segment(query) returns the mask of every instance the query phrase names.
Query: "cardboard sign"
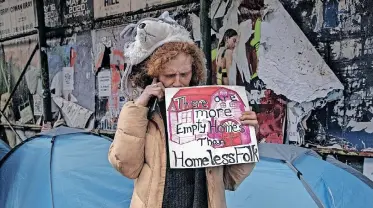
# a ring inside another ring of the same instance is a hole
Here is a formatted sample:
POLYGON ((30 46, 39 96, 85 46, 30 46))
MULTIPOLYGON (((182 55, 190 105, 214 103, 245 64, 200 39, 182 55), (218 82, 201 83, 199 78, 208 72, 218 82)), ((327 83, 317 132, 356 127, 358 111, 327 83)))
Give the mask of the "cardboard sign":
POLYGON ((202 87, 174 88, 166 88, 165 92, 166 96, 167 126, 170 164, 171 168, 196 168, 216 166, 258 162, 259 158, 258 147, 254 127, 241 124, 240 118, 244 112, 250 110, 247 99, 244 87, 234 86, 204 86, 202 87))

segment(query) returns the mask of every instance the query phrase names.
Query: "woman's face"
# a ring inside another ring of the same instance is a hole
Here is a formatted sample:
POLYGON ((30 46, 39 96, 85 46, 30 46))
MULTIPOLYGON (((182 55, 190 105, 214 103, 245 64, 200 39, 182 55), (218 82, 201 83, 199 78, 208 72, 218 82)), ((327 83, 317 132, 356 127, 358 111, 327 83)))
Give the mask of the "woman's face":
POLYGON ((192 77, 192 65, 193 61, 191 56, 184 53, 180 53, 174 58, 176 59, 171 60, 164 65, 164 68, 160 74, 158 78, 159 81, 163 83, 163 84, 166 88, 171 87, 188 87, 190 84, 192 77))
POLYGON ((230 49, 234 49, 237 43, 238 36, 233 36, 229 38, 228 38, 226 42, 226 47, 230 49))

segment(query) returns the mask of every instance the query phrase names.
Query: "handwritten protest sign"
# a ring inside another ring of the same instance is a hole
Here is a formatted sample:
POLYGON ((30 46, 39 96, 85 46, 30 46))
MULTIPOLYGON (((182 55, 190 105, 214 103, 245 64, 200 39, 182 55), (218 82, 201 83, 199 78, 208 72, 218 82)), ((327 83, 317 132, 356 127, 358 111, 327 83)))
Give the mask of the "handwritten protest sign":
POLYGON ((257 143, 254 127, 245 125, 241 125, 240 118, 243 112, 250 110, 247 99, 244 87, 236 86, 203 86, 199 87, 177 88, 166 88, 165 95, 166 93, 167 126, 170 164, 171 168, 196 168, 246 163, 259 162, 259 157, 257 143))

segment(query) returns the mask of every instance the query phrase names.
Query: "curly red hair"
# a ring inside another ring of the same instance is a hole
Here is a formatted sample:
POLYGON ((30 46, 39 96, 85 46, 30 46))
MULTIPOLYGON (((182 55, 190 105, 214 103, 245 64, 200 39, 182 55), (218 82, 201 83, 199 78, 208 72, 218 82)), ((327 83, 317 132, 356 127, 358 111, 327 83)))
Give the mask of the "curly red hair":
POLYGON ((137 75, 134 75, 135 84, 141 87, 146 87, 144 82, 149 81, 149 77, 158 77, 164 69, 164 65, 171 60, 173 60, 178 54, 183 53, 187 54, 191 56, 193 61, 192 68, 193 72, 191 81, 190 86, 195 86, 204 81, 205 77, 204 56, 203 52, 197 45, 189 43, 183 42, 170 42, 164 44, 155 50, 150 57, 138 66, 136 67, 137 75))

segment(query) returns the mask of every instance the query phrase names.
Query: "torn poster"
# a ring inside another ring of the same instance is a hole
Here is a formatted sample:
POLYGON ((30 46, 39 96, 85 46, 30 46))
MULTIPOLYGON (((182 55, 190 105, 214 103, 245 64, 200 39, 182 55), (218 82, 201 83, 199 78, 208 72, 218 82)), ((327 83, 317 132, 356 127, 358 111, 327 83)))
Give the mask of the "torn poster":
POLYGON ((268 7, 269 12, 265 16, 261 26, 261 41, 259 51, 259 66, 258 75, 266 85, 268 89, 272 90, 277 94, 281 94, 291 100, 299 103, 312 101, 318 98, 326 97, 329 92, 338 89, 343 89, 344 87, 298 26, 284 8, 279 0, 265 0, 265 3, 268 7))
POLYGON ((243 86, 248 84, 256 72, 257 70, 257 61, 256 45, 260 42, 260 10, 258 11, 250 5, 239 4, 239 1, 232 1, 229 8, 226 12, 224 18, 218 18, 213 20, 216 26, 215 30, 220 32, 216 34, 215 46, 212 49, 212 69, 213 73, 212 78, 213 84, 224 85, 238 85, 243 86), (257 12, 259 15, 255 15, 257 12))
POLYGON ((20 114, 20 118, 21 116, 20 121, 22 123, 27 123, 31 121, 33 121, 34 117, 33 118, 33 114, 29 101, 27 101, 19 106, 18 107, 20 114))
POLYGON ((256 112, 260 128, 259 127, 259 132, 257 135, 257 140, 260 142, 284 144, 284 134, 286 115, 287 111, 286 106, 286 101, 282 97, 275 94, 270 90, 250 90, 250 93, 248 93, 249 103, 252 108, 252 110, 256 112))
POLYGON ((43 112, 43 105, 42 98, 39 94, 35 94, 34 96, 33 94, 33 101, 34 115, 37 116, 42 116, 43 112))
POLYGON ((373 181, 373 158, 364 158, 363 170, 363 174, 371 180, 373 181))
MULTIPOLYGON (((193 37, 194 41, 201 41, 201 37, 200 24, 200 19, 196 14, 192 13, 191 14, 190 12, 189 17, 192 23, 192 27, 193 37)), ((211 35, 215 34, 215 31, 211 29, 211 35)))
POLYGON ((110 70, 104 70, 99 72, 97 77, 98 81, 98 91, 99 97, 110 97, 111 95, 111 75, 110 70))
POLYGON ((67 125, 70 127, 77 128, 86 128, 88 122, 93 113, 93 112, 75 103, 66 100, 60 97, 53 96, 53 100, 61 110, 62 113, 67 125))
POLYGON ((124 41, 118 36, 124 27, 122 26, 107 28, 99 30, 95 30, 91 32, 93 44, 94 62, 95 63, 94 72, 96 73, 102 68, 110 68, 113 70, 124 71, 125 67, 123 51, 124 45, 124 41))
POLYGON ((212 61, 212 78, 213 84, 224 85, 232 85, 245 86, 246 91, 250 105, 257 114, 260 127, 259 132, 256 139, 261 142, 274 143, 284 143, 284 132, 286 116, 286 99, 282 96, 276 94, 265 86, 262 80, 257 76, 258 68, 258 52, 261 36, 261 27, 263 8, 263 0, 253 2, 245 1, 232 1, 227 4, 224 13, 224 18, 217 18, 213 19, 214 30, 219 31, 215 39, 212 35, 212 49, 211 53, 212 61))
POLYGON ((223 19, 223 25, 218 31, 217 37, 220 39, 224 37, 223 36, 226 30, 231 29, 236 30, 238 29, 239 19, 238 12, 240 4, 240 1, 231 1, 231 4, 226 13, 223 19))
MULTIPOLYGON (((83 32, 63 39, 62 44, 60 38, 52 39, 48 40, 48 45, 50 46, 47 51, 49 70, 49 78, 51 81, 50 87, 52 96, 60 97, 68 101, 76 103, 85 108, 93 112, 95 109, 95 99, 96 91, 94 90, 96 86, 96 81, 92 75, 87 77, 87 73, 92 73, 93 66, 92 53, 92 43, 91 32, 83 32), (65 90, 63 85, 64 81, 63 70, 64 67, 74 67, 74 74, 73 76, 74 80, 73 84, 74 90, 65 90)), ((58 112, 60 109, 52 99, 52 113, 54 111, 53 120, 57 119, 58 112)))
POLYGON ((228 5, 229 1, 217 0, 213 0, 211 4, 210 14, 209 15, 211 19, 224 17, 227 5, 228 5))
POLYGON ((241 124, 240 118, 243 112, 250 110, 244 87, 238 86, 204 86, 200 87, 176 88, 166 88, 165 97, 167 118, 169 151, 171 168, 195 168, 258 162, 259 159, 256 135, 254 127, 241 124))
POLYGON ((71 91, 69 90, 74 90, 74 68, 72 67, 63 67, 62 70, 63 76, 62 74, 63 78, 62 84, 63 90, 66 90, 71 91))
POLYGON ((119 35, 123 28, 123 26, 117 26, 119 27, 114 27, 97 30, 92 31, 92 36, 95 67, 94 68, 94 73, 97 74, 97 92, 99 96, 96 106, 95 118, 98 124, 98 128, 109 131, 115 131, 120 109, 121 101, 124 102, 130 99, 120 92, 121 84, 121 77, 125 70, 126 65, 124 61, 123 49, 124 47, 124 42, 119 35), (107 77, 110 77, 108 81, 107 77))

